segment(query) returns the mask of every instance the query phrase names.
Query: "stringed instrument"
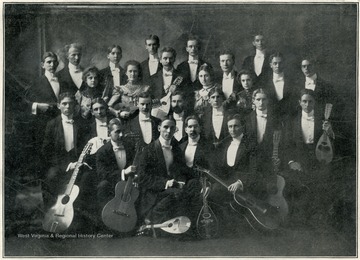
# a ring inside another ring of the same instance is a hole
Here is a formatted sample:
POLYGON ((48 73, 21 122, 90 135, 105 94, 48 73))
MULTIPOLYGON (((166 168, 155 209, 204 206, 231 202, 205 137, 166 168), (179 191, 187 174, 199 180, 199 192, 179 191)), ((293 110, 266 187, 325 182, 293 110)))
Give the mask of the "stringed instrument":
POLYGON ((189 218, 185 216, 179 216, 164 222, 160 224, 148 225, 144 225, 140 227, 138 233, 137 231, 137 235, 141 235, 147 229, 152 229, 159 228, 166 232, 173 234, 181 234, 187 232, 191 225, 191 222, 189 218))
MULTIPOLYGON (((160 99, 160 101, 158 104, 154 103, 152 107, 151 115, 160 119, 162 119, 167 116, 170 110, 171 104, 171 98, 172 92, 170 91, 168 91, 167 95, 160 99)), ((182 83, 183 79, 183 77, 182 76, 178 76, 173 82, 169 89, 172 87, 177 87, 182 83)))
MULTIPOLYGON (((135 207, 135 202, 139 195, 139 191, 134 185, 133 178, 133 174, 129 174, 127 181, 120 181, 116 184, 115 189, 115 197, 107 203, 104 207, 102 211, 102 219, 104 224, 111 229, 121 232, 129 232, 134 229, 137 222, 137 213, 135 207)), ((124 135, 128 138, 138 139, 139 135, 131 133, 124 135)), ((135 164, 137 160, 137 156, 134 157, 133 164, 135 164)))
POLYGON ((217 236, 218 232, 219 224, 215 214, 208 204, 207 197, 209 196, 210 192, 210 187, 207 187, 206 182, 206 177, 202 177, 203 201, 203 205, 199 213, 196 224, 197 232, 200 237, 204 239, 209 239, 217 236))
POLYGON ((268 203, 273 206, 277 207, 279 210, 280 216, 282 221, 285 221, 289 211, 287 202, 284 197, 283 195, 283 191, 285 187, 285 179, 280 175, 279 174, 279 167, 280 163, 279 156, 279 146, 281 138, 281 131, 277 130, 273 132, 273 156, 272 156, 274 172, 277 176, 277 185, 278 189, 276 194, 272 194, 267 200, 268 203))
MULTIPOLYGON (((229 203, 233 210, 239 213, 244 216, 247 221, 254 230, 261 231, 266 231, 273 230, 277 229, 280 225, 282 221, 281 213, 281 209, 276 205, 272 205, 266 201, 260 200, 248 193, 242 192, 238 190, 233 194, 234 198, 234 202, 229 203)), ((219 177, 208 170, 197 166, 197 170, 203 172, 207 174, 227 189, 229 185, 227 184, 221 179, 219 177)), ((278 187, 279 192, 282 192, 281 187, 278 187)))
MULTIPOLYGON (((333 159, 334 154, 333 147, 332 143, 329 137, 329 134, 328 129, 325 129, 318 142, 316 146, 315 153, 317 160, 326 164, 330 163, 333 159)), ((328 103, 327 103, 325 107, 325 111, 324 116, 326 122, 329 118, 332 110, 332 104, 328 103)))
POLYGON ((68 184, 66 185, 66 189, 64 193, 59 195, 56 202, 54 206, 51 207, 45 215, 42 225, 44 230, 52 233, 57 232, 57 233, 62 232, 69 228, 73 220, 74 215, 74 211, 73 204, 79 193, 79 187, 75 183, 81 165, 86 155, 90 153, 93 143, 87 143, 84 148, 78 160, 74 170, 68 184))

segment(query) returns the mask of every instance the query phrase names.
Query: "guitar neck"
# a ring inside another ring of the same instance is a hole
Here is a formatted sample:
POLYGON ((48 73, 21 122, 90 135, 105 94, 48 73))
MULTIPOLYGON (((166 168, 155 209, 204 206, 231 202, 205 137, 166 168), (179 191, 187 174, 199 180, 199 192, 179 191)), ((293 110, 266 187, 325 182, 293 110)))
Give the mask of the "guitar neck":
POLYGON ((219 177, 212 173, 208 170, 203 169, 203 171, 213 178, 214 179, 223 186, 227 188, 229 186, 224 182, 219 178, 219 177))

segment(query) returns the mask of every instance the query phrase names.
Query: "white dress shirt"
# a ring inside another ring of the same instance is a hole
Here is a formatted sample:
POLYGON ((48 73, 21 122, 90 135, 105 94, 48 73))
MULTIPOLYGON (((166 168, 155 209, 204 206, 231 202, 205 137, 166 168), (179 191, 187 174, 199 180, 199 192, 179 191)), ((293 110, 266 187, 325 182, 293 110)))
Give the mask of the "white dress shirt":
POLYGON ((227 100, 232 93, 233 93, 234 75, 234 71, 231 71, 227 76, 224 72, 223 74, 222 89, 227 100))
POLYGON ((224 118, 223 109, 222 105, 220 108, 213 108, 212 111, 212 123, 216 138, 219 139, 221 132, 222 127, 224 118))
POLYGON ((191 139, 189 136, 188 143, 188 144, 185 150, 185 155, 186 165, 189 167, 193 167, 194 161, 194 159, 198 143, 199 139, 200 139, 200 135, 195 139, 191 139))
POLYGON ((143 139, 146 144, 148 144, 151 142, 152 138, 152 125, 150 115, 146 115, 140 112, 139 115, 139 120, 140 128, 142 133, 143 139))
POLYGON ((310 89, 314 91, 315 91, 316 85, 317 74, 316 73, 310 77, 305 77, 305 87, 306 89, 310 89))
POLYGON ((256 109, 256 114, 257 114, 256 118, 257 122, 257 142, 260 143, 264 140, 263 139, 265 133, 267 121, 267 110, 263 111, 256 109))
POLYGON ((236 155, 239 147, 241 143, 241 140, 243 136, 243 134, 242 134, 238 137, 233 139, 229 146, 227 150, 227 164, 231 167, 235 165, 236 155))
POLYGON ((306 144, 313 144, 314 142, 314 131, 315 127, 314 116, 314 111, 307 113, 303 111, 302 112, 301 123, 301 127, 303 139, 306 144))
POLYGON ((259 76, 261 74, 263 65, 265 58, 265 50, 257 50, 256 48, 256 54, 254 58, 254 70, 257 76, 259 76))
POLYGON ((81 86, 83 81, 82 79, 83 73, 81 68, 74 65, 70 63, 68 64, 69 72, 74 83, 77 87, 79 90, 81 86))
POLYGON ((169 71, 166 71, 163 67, 163 75, 164 89, 167 94, 170 86, 171 86, 173 77, 173 70, 169 71))
MULTIPOLYGON (((58 80, 59 79, 55 76, 56 75, 47 71, 45 71, 45 76, 49 82, 54 93, 57 99, 58 99, 60 90, 60 86, 58 80)), ((33 102, 32 107, 32 114, 36 115, 37 114, 37 110, 38 102, 33 102)))
POLYGON ((194 57, 189 55, 188 61, 190 70, 191 81, 194 82, 196 80, 197 76, 198 61, 198 57, 194 57))
POLYGON ((105 119, 101 120, 95 118, 96 126, 96 130, 97 136, 103 139, 107 139, 108 137, 107 120, 105 116, 105 119))
POLYGON ((164 157, 166 165, 167 171, 168 171, 170 166, 173 162, 174 158, 173 157, 172 147, 170 143, 172 143, 171 142, 164 139, 160 136, 159 138, 160 144, 161 144, 164 157))
POLYGON ((280 73, 280 74, 273 73, 273 81, 275 88, 276 96, 278 101, 283 99, 284 85, 284 73, 280 73))
POLYGON ((74 148, 74 132, 73 123, 73 119, 68 117, 65 115, 61 114, 62 119, 62 123, 64 134, 65 148, 67 152, 68 152, 74 148))
POLYGON ((113 83, 115 87, 119 87, 120 85, 121 80, 120 75, 121 75, 120 70, 119 64, 115 64, 111 62, 110 61, 109 65, 113 78, 113 83))
POLYGON ((125 167, 126 165, 126 152, 123 145, 119 145, 114 142, 111 140, 112 147, 115 155, 118 167, 121 172, 125 167))
POLYGON ((155 74, 157 72, 159 64, 159 59, 157 55, 149 55, 149 59, 148 63, 149 67, 150 76, 155 74))
POLYGON ((183 115, 184 117, 184 112, 177 114, 174 111, 173 116, 173 117, 176 122, 176 126, 177 130, 174 135, 175 139, 178 141, 180 141, 183 137, 183 132, 184 122, 183 115))

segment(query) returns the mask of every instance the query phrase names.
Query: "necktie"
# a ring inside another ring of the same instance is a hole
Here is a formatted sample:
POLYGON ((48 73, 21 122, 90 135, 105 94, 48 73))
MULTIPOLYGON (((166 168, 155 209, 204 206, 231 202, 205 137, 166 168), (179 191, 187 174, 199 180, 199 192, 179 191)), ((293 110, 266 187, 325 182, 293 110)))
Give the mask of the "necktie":
POLYGON ((98 125, 98 126, 103 127, 107 127, 107 124, 105 123, 101 123, 99 124, 98 125))
POLYGON ((223 112, 216 112, 215 111, 214 116, 223 116, 223 112))
POLYGON ((65 123, 69 124, 73 124, 74 120, 70 119, 72 120, 64 120, 65 123))
POLYGON ((124 150, 124 146, 122 145, 118 145, 120 146, 115 146, 114 145, 113 150, 116 151, 124 150))
POLYGON ((162 145, 163 150, 164 149, 167 149, 172 150, 172 146, 170 145, 162 145))
POLYGON ((144 122, 150 122, 152 120, 149 118, 142 118, 141 121, 144 122))
POLYGON ((166 77, 171 77, 172 76, 172 72, 165 72, 164 75, 166 77))
POLYGON ((197 143, 193 142, 195 143, 190 143, 189 141, 188 145, 191 146, 197 146, 197 143))
POLYGON ((233 79, 233 76, 229 74, 230 75, 224 75, 224 77, 222 78, 227 79, 233 79))
POLYGON ((76 73, 80 73, 82 71, 80 69, 76 69, 72 72, 76 73))
POLYGON ((189 64, 198 64, 198 60, 191 60, 193 61, 188 61, 189 64))
POLYGON ((312 116, 308 116, 310 117, 306 117, 304 118, 308 121, 314 122, 314 117, 312 116))
POLYGON ((257 117, 266 118, 267 118, 267 114, 261 114, 257 115, 257 117))
POLYGON ((58 82, 58 78, 56 77, 52 77, 50 81, 57 82, 58 82))
POLYGON ((274 81, 276 82, 280 82, 284 81, 284 78, 283 77, 279 77, 274 81))

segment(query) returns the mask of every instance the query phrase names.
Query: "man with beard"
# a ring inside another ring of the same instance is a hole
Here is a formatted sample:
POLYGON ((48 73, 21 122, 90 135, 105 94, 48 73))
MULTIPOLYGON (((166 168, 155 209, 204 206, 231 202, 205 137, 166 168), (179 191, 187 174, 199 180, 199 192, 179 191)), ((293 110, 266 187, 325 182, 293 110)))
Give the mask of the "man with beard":
POLYGON ((180 143, 184 142, 185 140, 185 127, 184 122, 186 118, 189 113, 186 110, 186 106, 183 92, 175 91, 172 96, 171 99, 171 107, 170 114, 172 117, 176 122, 176 127, 177 129, 174 135, 174 138, 180 143))

